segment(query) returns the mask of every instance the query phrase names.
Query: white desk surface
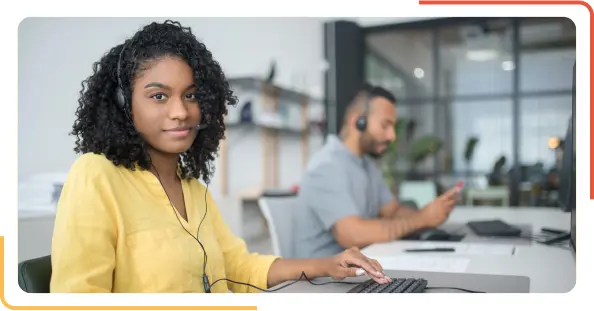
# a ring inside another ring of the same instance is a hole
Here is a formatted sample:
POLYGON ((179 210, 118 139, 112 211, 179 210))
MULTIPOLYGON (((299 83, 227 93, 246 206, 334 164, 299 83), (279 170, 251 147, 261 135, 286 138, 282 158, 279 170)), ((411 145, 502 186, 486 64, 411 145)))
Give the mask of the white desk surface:
MULTIPOLYGON (((575 285, 576 274, 575 261, 571 250, 534 243, 530 246, 516 245, 514 255, 490 254, 425 253, 405 253, 403 249, 427 246, 434 247, 437 243, 450 246, 453 242, 399 241, 388 243, 372 245, 362 250, 364 254, 372 258, 380 258, 408 256, 412 256, 411 259, 418 258, 457 258, 470 260, 464 271, 468 273, 527 276, 531 279, 530 292, 546 293, 561 292, 569 292, 575 285)), ((447 222, 456 223, 462 223, 472 220, 479 220, 500 219, 511 224, 532 224, 534 233, 539 233, 542 227, 547 227, 569 231, 570 223, 570 214, 556 209, 546 208, 524 208, 458 207, 451 215, 447 222)), ((396 269, 396 267, 383 267, 387 269, 396 269)))
POLYGON ((481 220, 500 219, 505 222, 521 224, 531 224, 536 233, 540 232, 540 227, 549 227, 564 230, 570 230, 570 213, 563 212, 559 209, 555 208, 541 207, 523 207, 519 208, 495 207, 483 207, 477 206, 471 207, 463 206, 459 206, 454 209, 447 222, 454 223, 464 223, 471 220, 481 220))

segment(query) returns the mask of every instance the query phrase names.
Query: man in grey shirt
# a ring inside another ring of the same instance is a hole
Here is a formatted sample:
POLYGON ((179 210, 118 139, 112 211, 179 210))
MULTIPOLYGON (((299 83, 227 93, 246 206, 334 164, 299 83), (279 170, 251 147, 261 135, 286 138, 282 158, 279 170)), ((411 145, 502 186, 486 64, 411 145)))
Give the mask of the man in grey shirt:
POLYGON ((333 135, 328 136, 326 144, 311 159, 304 177, 301 181, 295 214, 294 234, 295 238, 294 252, 296 257, 309 258, 331 256, 353 247, 361 248, 371 244, 395 240, 420 229, 437 227, 446 220, 455 204, 458 188, 453 188, 418 211, 409 208, 398 203, 383 180, 382 173, 373 160, 379 158, 396 138, 394 128, 396 121, 395 97, 389 92, 379 87, 365 86, 357 95, 347 110, 339 138, 333 135))

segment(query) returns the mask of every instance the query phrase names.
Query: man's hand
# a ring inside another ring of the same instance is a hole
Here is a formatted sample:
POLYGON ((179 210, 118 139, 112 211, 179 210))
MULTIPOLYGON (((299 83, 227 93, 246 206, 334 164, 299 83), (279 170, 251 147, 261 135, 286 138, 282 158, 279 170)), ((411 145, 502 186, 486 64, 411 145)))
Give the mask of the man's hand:
POLYGON ((426 227, 434 228, 437 227, 447 220, 448 216, 455 206, 457 194, 459 193, 460 189, 459 187, 454 187, 437 198, 428 204, 419 212, 421 216, 426 227))

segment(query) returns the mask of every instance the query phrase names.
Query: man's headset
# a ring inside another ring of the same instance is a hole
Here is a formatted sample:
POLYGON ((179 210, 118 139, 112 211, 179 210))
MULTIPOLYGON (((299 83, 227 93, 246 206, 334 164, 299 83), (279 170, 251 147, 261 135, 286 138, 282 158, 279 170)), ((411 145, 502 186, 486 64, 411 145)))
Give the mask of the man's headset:
POLYGON ((356 127, 360 132, 364 132, 366 130, 367 126, 367 118, 369 113, 371 100, 375 97, 372 91, 372 89, 366 89, 365 91, 364 89, 365 99, 364 113, 357 117, 356 122, 356 127))
MULTIPOLYGON (((120 52, 119 56, 116 70, 117 80, 118 84, 115 93, 115 99, 117 104, 122 110, 126 115, 131 123, 132 121, 129 112, 130 106, 126 98, 125 93, 123 90, 123 84, 121 78, 121 64, 123 56, 125 50, 129 43, 126 43, 120 52)), ((207 128, 209 124, 201 123, 196 126, 196 130, 199 131, 207 128)))
POLYGON ((366 100, 366 102, 364 112, 363 114, 357 117, 356 122, 356 127, 360 132, 364 132, 366 130, 367 126, 367 117, 369 110, 369 100, 366 100))

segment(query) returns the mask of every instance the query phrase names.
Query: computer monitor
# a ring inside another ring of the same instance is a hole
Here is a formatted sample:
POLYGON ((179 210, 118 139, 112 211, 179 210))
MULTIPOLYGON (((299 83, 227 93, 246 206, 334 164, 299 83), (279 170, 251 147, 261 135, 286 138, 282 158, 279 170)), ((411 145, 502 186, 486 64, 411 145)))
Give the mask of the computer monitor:
POLYGON ((572 251, 575 252, 576 236, 576 200, 575 193, 576 183, 575 179, 576 173, 576 157, 575 126, 576 89, 575 80, 575 64, 574 62, 573 77, 572 113, 568 125, 565 140, 561 165, 559 172, 559 202, 560 207, 563 211, 571 213, 570 219, 570 231, 548 239, 543 243, 550 244, 559 242, 569 240, 572 251))
POLYGON ((565 145, 560 178, 560 204, 563 210, 571 212, 570 231, 570 245, 575 255, 576 245, 576 162, 576 136, 575 132, 576 114, 576 65, 574 61, 573 75, 572 98, 572 113, 566 136, 566 145, 565 145))
POLYGON ((561 209, 567 212, 572 212, 575 208, 575 173, 576 169, 575 158, 575 151, 576 149, 575 144, 575 102, 576 104, 575 95, 575 63, 574 66, 574 75, 572 103, 572 113, 568 124, 563 151, 563 155, 559 172, 559 202, 561 209))

